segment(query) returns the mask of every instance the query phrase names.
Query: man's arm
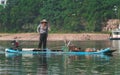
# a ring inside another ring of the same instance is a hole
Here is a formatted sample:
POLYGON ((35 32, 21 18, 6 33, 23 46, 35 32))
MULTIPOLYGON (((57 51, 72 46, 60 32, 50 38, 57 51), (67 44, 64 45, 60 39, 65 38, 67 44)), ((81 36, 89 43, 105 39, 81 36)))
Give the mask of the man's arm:
POLYGON ((40 25, 38 25, 37 30, 38 33, 40 33, 40 25))

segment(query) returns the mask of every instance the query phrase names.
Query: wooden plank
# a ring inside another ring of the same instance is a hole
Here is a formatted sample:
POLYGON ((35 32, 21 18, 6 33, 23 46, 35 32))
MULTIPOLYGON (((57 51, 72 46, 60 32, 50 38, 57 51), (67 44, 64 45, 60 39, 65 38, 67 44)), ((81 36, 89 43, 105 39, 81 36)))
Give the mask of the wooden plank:
MULTIPOLYGON (((22 48, 22 51, 47 51, 45 49, 33 48, 22 48)), ((61 49, 50 49, 50 51, 64 51, 61 49)))
POLYGON ((22 51, 32 51, 36 48, 22 48, 22 51))
POLYGON ((58 49, 56 50, 50 50, 53 51, 61 51, 62 52, 64 50, 58 49))

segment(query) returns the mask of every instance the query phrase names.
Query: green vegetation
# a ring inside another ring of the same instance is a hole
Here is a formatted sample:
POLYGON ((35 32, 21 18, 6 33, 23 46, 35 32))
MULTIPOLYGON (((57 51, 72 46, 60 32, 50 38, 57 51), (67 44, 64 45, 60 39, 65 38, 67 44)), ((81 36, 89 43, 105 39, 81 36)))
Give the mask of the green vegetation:
POLYGON ((100 32, 102 28, 109 19, 112 19, 119 18, 120 8, 120 4, 119 6, 120 0, 8 0, 5 8, 1 6, 0 7, 0 32, 36 32, 36 28, 40 21, 41 20, 45 18, 46 19, 50 22, 51 28, 51 32, 90 32, 100 32), (115 13, 114 8, 115 10, 114 6, 117 6, 117 9, 115 13))

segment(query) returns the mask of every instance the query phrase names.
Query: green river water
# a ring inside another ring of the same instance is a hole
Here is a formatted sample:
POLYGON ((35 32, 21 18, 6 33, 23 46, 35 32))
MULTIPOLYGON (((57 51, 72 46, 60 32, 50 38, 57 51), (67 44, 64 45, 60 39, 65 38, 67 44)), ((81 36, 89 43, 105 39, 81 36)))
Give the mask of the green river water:
MULTIPOLYGON (((82 48, 83 49, 90 47, 91 48, 95 48, 99 49, 103 48, 110 47, 117 49, 117 51, 112 55, 114 56, 100 55, 74 55, 56 54, 50 54, 46 55, 40 54, 19 54, 5 53, 4 49, 10 47, 10 45, 9 41, 1 41, 0 44, 0 75, 120 75, 120 63, 119 46, 120 46, 119 41, 77 41, 79 42, 75 41, 71 43, 73 43, 77 46, 82 48)), ((53 49, 59 49, 65 44, 61 41, 56 41, 58 42, 48 42, 48 48, 53 49)), ((26 47, 33 48, 37 47, 37 43, 39 42, 31 41, 26 41, 24 42, 20 41, 22 47, 26 47)))

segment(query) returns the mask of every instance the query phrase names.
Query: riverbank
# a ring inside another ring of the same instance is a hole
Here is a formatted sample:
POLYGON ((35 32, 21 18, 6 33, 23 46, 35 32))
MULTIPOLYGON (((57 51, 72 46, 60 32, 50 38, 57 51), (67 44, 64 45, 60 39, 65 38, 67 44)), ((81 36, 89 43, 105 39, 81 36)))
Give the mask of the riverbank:
MULTIPOLYGON (((68 33, 70 34, 49 34, 48 37, 48 41, 59 41, 67 39, 68 40, 78 41, 91 40, 108 40, 109 38, 109 34, 95 33, 86 33, 74 34, 68 33)), ((0 33, 0 40, 14 40, 12 39, 17 38, 19 40, 32 40, 30 41, 34 40, 32 41, 38 41, 39 39, 39 34, 37 33, 16 33, 12 34, 6 33, 0 33)))

